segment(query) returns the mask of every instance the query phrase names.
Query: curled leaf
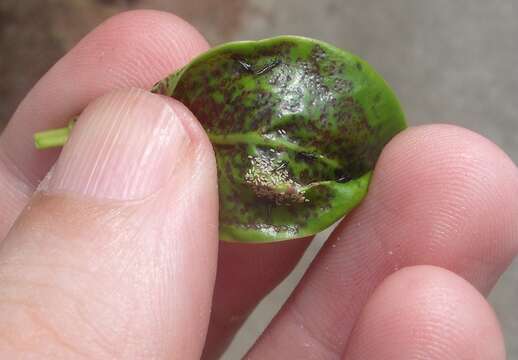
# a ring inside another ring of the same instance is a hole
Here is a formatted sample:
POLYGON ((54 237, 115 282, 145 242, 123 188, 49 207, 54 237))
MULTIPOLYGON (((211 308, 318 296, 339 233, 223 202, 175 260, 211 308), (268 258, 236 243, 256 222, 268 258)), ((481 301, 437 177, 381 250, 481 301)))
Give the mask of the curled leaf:
POLYGON ((184 103, 200 121, 214 146, 218 168, 220 205, 220 235, 223 240, 249 242, 268 242, 302 237, 315 234, 331 225, 360 203, 367 191, 371 173, 383 147, 394 135, 406 127, 403 113, 395 95, 383 79, 369 64, 357 57, 323 42, 301 37, 284 36, 265 40, 229 43, 208 51, 177 72, 155 85, 152 92, 174 97, 184 103))

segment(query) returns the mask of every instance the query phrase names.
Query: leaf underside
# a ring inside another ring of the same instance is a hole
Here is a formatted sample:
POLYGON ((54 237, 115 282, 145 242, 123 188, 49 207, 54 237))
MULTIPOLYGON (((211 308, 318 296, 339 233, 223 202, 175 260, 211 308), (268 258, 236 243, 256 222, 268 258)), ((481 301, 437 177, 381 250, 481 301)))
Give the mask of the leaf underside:
POLYGON ((171 96, 183 102, 199 120, 206 131, 214 147, 218 168, 220 207, 220 236, 223 240, 246 242, 269 242, 309 236, 327 228, 360 203, 367 191, 371 173, 384 145, 397 133, 406 127, 403 113, 394 93, 370 65, 353 55, 322 42, 305 38, 284 36, 255 42, 240 42, 227 44, 210 50, 179 71, 155 85, 153 92, 171 96))

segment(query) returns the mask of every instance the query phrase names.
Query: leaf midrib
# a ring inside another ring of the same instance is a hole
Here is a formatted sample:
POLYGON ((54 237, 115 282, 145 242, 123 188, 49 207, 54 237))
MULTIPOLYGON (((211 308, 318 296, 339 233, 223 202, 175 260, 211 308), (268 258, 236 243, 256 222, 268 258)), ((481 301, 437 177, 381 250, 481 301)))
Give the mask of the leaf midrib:
POLYGON ((229 145, 246 144, 262 146, 280 150, 289 150, 301 153, 309 153, 315 156, 315 159, 324 163, 334 169, 339 169, 341 166, 337 160, 329 158, 322 154, 316 152, 314 148, 305 147, 281 138, 273 138, 254 132, 219 134, 209 133, 208 136, 211 142, 216 145, 229 145))

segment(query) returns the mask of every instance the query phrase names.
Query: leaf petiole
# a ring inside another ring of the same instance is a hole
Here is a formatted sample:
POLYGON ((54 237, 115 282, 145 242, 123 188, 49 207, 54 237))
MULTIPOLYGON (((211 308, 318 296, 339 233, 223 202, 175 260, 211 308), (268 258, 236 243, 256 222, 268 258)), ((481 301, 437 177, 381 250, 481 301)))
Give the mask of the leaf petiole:
POLYGON ((34 139, 35 147, 38 149, 45 149, 64 146, 68 139, 71 131, 75 123, 75 120, 71 120, 66 127, 48 130, 40 132, 35 133, 33 137, 34 139))

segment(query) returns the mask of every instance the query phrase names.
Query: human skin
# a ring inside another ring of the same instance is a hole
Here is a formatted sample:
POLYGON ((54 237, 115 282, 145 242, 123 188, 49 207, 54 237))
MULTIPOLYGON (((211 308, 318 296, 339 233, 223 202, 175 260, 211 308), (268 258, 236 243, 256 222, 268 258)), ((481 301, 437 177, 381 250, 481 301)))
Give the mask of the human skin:
MULTIPOLYGON (((130 88, 146 89, 208 48, 206 41, 189 25, 171 14, 149 11, 122 13, 99 26, 58 62, 31 90, 11 119, 0 140, 0 244, 0 358, 153 358, 164 359, 217 358, 258 301, 291 271, 311 239, 256 245, 217 242, 217 197, 215 163, 211 145, 193 115, 178 102, 130 88), (39 152, 33 148, 32 134, 38 130, 62 126, 68 118, 86 108, 61 156, 57 151, 39 152), (154 160, 141 162, 143 150, 149 150, 154 160), (38 186, 56 160, 51 175, 38 186), (158 143, 154 133, 163 134, 158 143)), ((247 356, 253 359, 273 358, 360 359, 505 359, 505 350, 498 322, 485 297, 518 251, 518 171, 512 161, 490 141, 468 130, 446 125, 431 125, 406 129, 386 146, 375 168, 369 193, 362 204, 335 229, 293 294, 247 356)))

